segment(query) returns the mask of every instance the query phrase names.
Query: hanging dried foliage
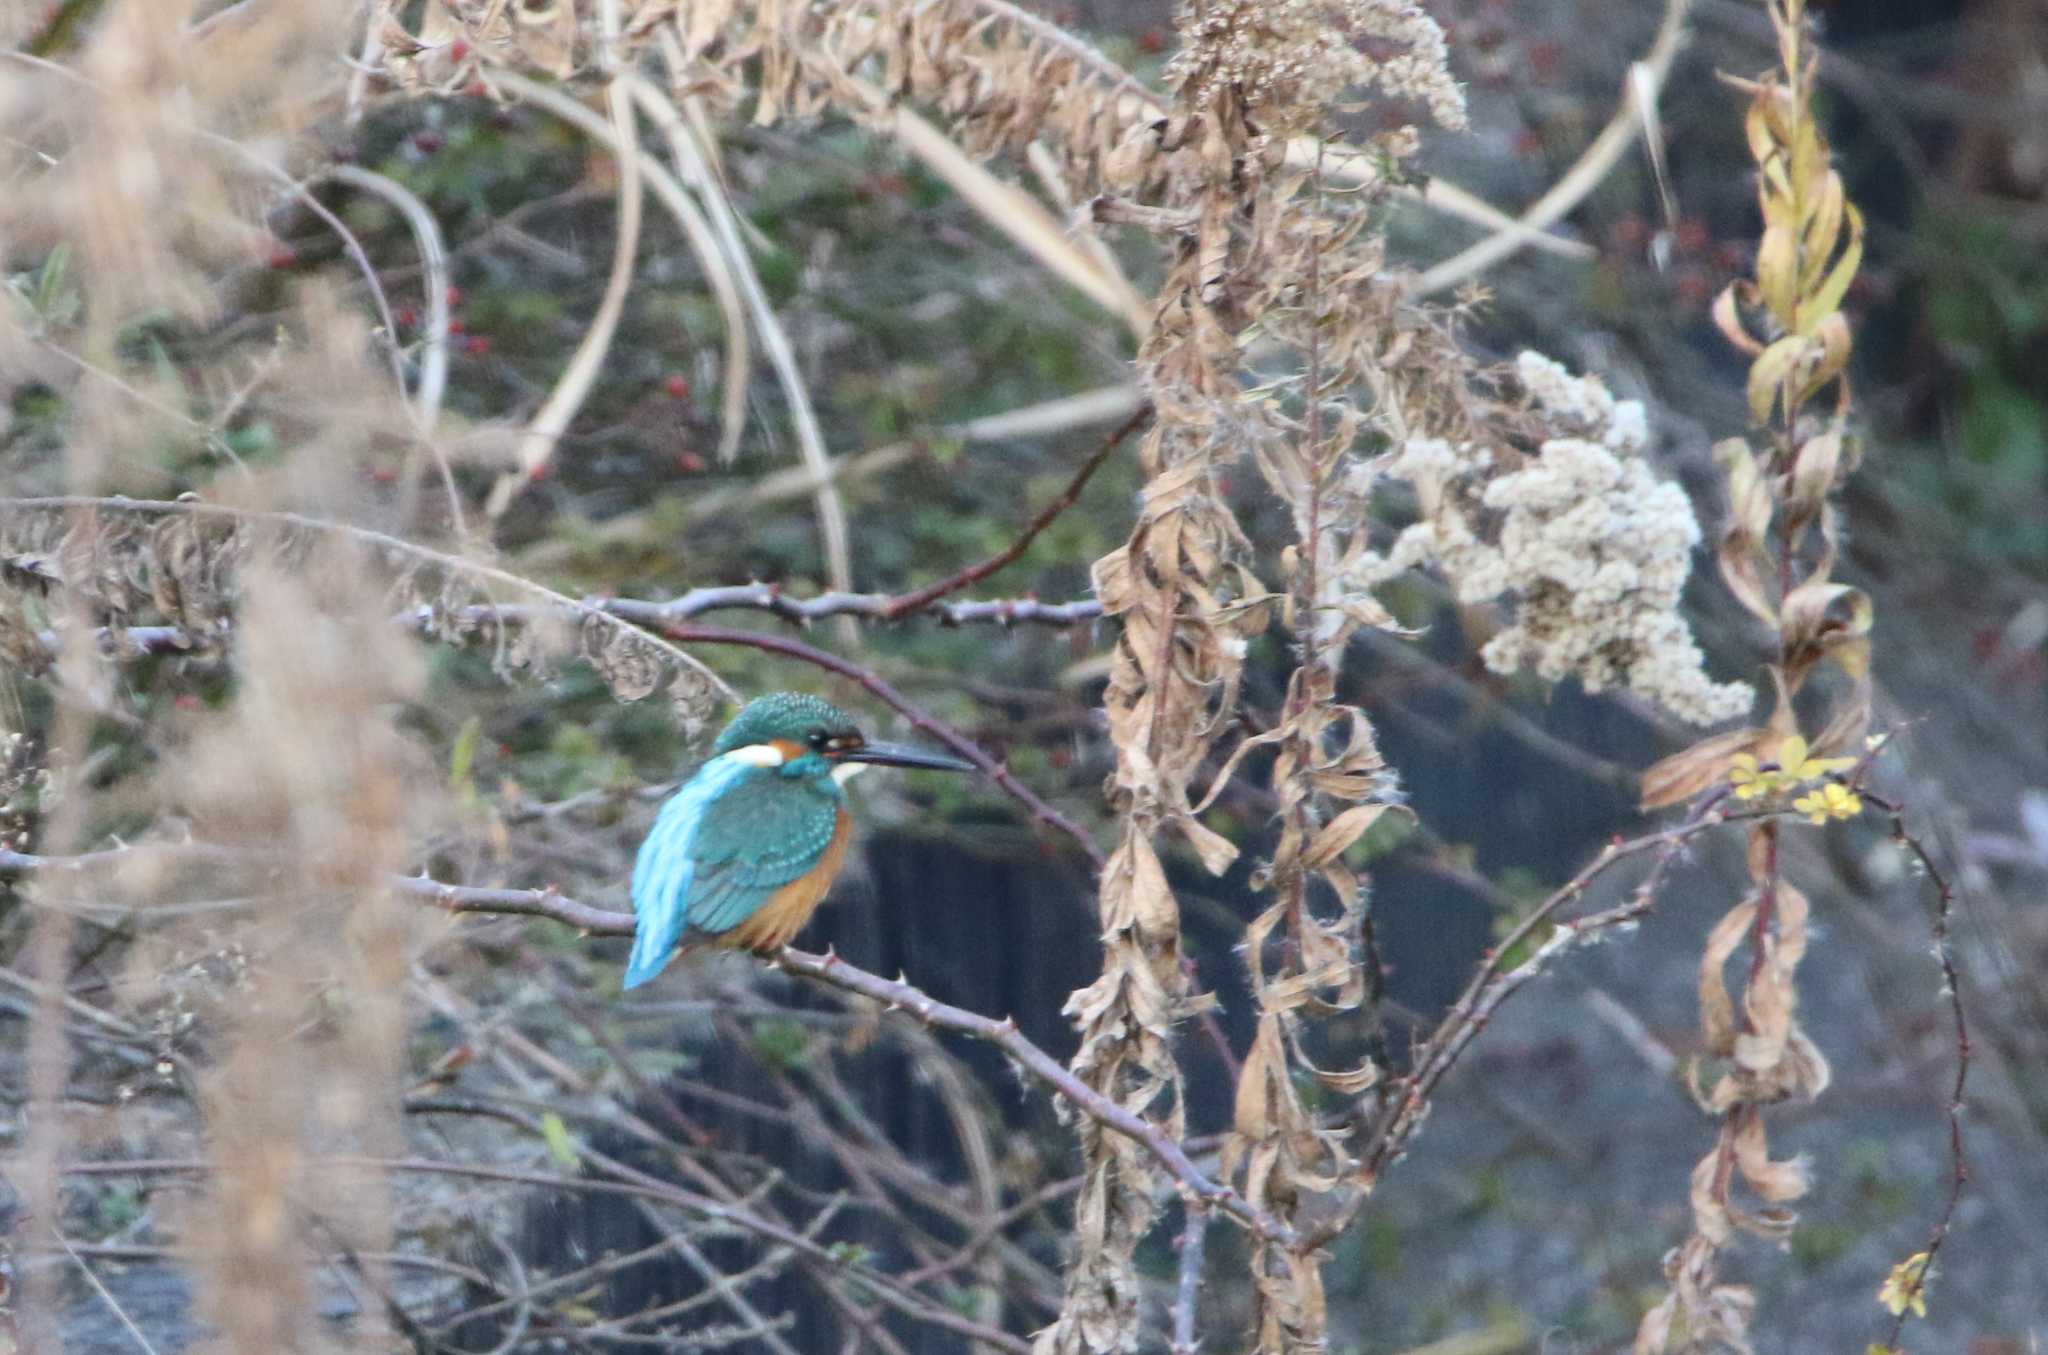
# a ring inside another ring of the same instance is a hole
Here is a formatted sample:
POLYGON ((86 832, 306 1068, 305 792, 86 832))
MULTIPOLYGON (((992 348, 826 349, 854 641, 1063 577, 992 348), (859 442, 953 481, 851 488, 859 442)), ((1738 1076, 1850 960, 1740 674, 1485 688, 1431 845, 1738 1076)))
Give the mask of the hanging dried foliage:
POLYGON ((0 656, 29 672, 46 672, 59 648, 57 630, 70 616, 84 614, 99 628, 97 651, 112 655, 148 650, 203 655, 222 653, 233 637, 245 580, 256 568, 288 575, 305 569, 317 549, 330 570, 338 550, 350 553, 359 578, 380 579, 391 619, 447 642, 490 644, 495 669, 504 677, 546 675, 572 657, 589 661, 623 702, 666 690, 686 731, 698 730, 733 694, 714 673, 673 645, 637 627, 506 572, 369 531, 291 514, 248 512, 206 504, 58 498, 0 500, 0 656), (506 626, 496 621, 504 602, 524 603, 525 624, 506 626), (61 587, 84 611, 46 605, 46 594, 61 587))
MULTIPOLYGON (((1739 799, 1770 802, 1805 790, 1794 806, 1818 823, 1855 814, 1861 801, 1835 778, 1860 755, 1871 708, 1869 657, 1872 605, 1859 590, 1830 580, 1839 550, 1838 510, 1831 497, 1856 461, 1856 444, 1847 432, 1849 327, 1839 308, 1860 260, 1862 224, 1833 167, 1811 106, 1818 57, 1806 32, 1802 0, 1771 0, 1782 66, 1759 80, 1733 82, 1750 97, 1745 124, 1758 171, 1763 230, 1754 278, 1731 284, 1713 310, 1727 339, 1752 358, 1747 389, 1752 417, 1768 427, 1759 441, 1731 437, 1716 449, 1727 478, 1730 520, 1717 554, 1723 579, 1748 611, 1777 634, 1769 667, 1776 701, 1764 728, 1736 730, 1704 741, 1654 766, 1644 777, 1644 807, 1672 804, 1725 781, 1739 799), (1812 741, 1801 735, 1793 700, 1829 659, 1848 680, 1832 696, 1832 716, 1812 741), (1814 408, 1832 388, 1832 409, 1814 408)), ((1820 1095, 1829 1079, 1828 1064, 1798 1023, 1795 972, 1812 939, 1807 897, 1783 877, 1780 822, 1771 817, 1750 827, 1747 856, 1752 893, 1724 916, 1709 937, 1698 972, 1703 1047, 1719 1070, 1700 1104, 1720 1121, 1717 1141, 1691 1175, 1692 1235, 1665 1258, 1670 1291, 1639 1325, 1637 1355, 1665 1351, 1681 1331, 1685 1350, 1747 1350, 1753 1293, 1717 1274, 1721 1252, 1739 1231, 1781 1242, 1797 1220, 1789 1206, 1809 1189, 1804 1162, 1771 1157, 1764 1118, 1768 1105, 1820 1095), (1748 974, 1739 1012, 1726 987, 1725 968, 1747 948, 1748 974), (1751 1208, 1736 1198, 1742 1184, 1762 1203, 1751 1208)))

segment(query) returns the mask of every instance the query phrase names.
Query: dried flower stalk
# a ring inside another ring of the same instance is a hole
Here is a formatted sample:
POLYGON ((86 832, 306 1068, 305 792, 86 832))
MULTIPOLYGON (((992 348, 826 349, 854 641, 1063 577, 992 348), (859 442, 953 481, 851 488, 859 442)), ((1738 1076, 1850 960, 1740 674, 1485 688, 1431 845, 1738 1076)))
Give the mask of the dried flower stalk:
MULTIPOLYGON (((1870 716, 1870 602, 1860 591, 1830 580, 1839 545, 1838 511, 1831 497, 1857 461, 1856 445, 1847 433, 1849 326, 1839 307, 1861 258, 1862 220, 1833 168, 1811 106, 1818 56, 1806 31, 1803 0, 1769 0, 1782 58, 1778 69, 1755 81, 1733 82, 1750 97, 1745 123, 1758 170, 1763 228, 1754 279, 1734 282, 1715 303, 1714 316, 1727 339, 1752 358, 1747 390, 1752 418, 1766 429, 1760 451, 1749 438, 1729 438, 1716 448, 1727 475, 1731 519, 1718 553, 1722 577, 1745 607, 1777 635, 1769 668, 1776 700, 1765 727, 1716 736, 1666 760, 1645 776, 1645 807, 1675 802, 1726 780, 1742 798, 1776 797, 1811 786, 1797 806, 1819 823, 1860 809, 1854 790, 1826 779, 1857 761, 1870 716), (1802 738, 1792 700, 1828 659, 1849 679, 1820 735, 1802 738), (1817 405, 1832 390, 1832 409, 1817 405)), ((1719 1070, 1701 1105, 1720 1120, 1716 1143, 1691 1174, 1692 1235, 1665 1258, 1671 1290, 1641 1321, 1634 1348, 1641 1355, 1673 1349, 1748 1351, 1753 1293, 1719 1277, 1720 1254, 1739 1231, 1782 1241, 1797 1219, 1789 1206, 1809 1188, 1805 1162, 1771 1157, 1764 1117, 1768 1105, 1818 1096, 1829 1080, 1828 1063, 1798 1024, 1794 973, 1811 940, 1808 900, 1782 874, 1779 820, 1765 817, 1749 829, 1747 857, 1752 893, 1728 912, 1710 934, 1698 974, 1703 1044, 1719 1070), (1747 949, 1748 972, 1739 1012, 1723 977, 1728 961, 1747 949), (1737 1201, 1738 1182, 1756 1195, 1760 1208, 1737 1201)))

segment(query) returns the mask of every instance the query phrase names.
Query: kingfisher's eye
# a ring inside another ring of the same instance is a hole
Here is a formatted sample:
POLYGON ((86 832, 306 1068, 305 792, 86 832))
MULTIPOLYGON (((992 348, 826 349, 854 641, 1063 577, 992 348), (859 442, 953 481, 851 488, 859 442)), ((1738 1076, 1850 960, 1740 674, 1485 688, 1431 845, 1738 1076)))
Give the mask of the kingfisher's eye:
POLYGON ((808 737, 808 743, 813 750, 824 751, 829 741, 829 735, 827 731, 821 728, 811 731, 808 737))

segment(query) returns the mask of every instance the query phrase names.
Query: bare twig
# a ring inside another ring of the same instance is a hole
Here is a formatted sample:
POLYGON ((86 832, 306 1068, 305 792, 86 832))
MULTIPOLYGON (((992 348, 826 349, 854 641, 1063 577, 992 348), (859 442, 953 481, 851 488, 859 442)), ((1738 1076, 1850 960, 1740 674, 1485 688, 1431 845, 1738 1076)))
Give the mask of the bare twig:
MULTIPOLYGON (((1427 1110, 1430 1097, 1464 1052, 1485 1029, 1497 1009, 1560 952, 1613 928, 1639 920, 1655 906, 1657 890, 1666 872, 1693 839, 1724 824, 1781 817, 1787 809, 1724 810, 1727 790, 1706 796, 1683 823, 1626 841, 1616 841, 1535 907, 1490 952, 1438 1028, 1417 1053, 1413 1072, 1393 1087, 1381 1116, 1368 1132, 1359 1155, 1359 1176, 1368 1185, 1402 1153, 1427 1110), (1552 922, 1559 910, 1583 898, 1588 886, 1619 862, 1655 852, 1651 870, 1624 903, 1597 913, 1552 922), (1509 957, 1546 927, 1551 930, 1512 970, 1502 968, 1509 957)), ((1322 1245, 1343 1232, 1363 1207, 1368 1191, 1361 1191, 1313 1232, 1308 1245, 1322 1245)))
MULTIPOLYGON (((1948 1236, 1970 1173, 1964 1146, 1961 1120, 1972 1052, 1971 1039, 1949 939, 1955 898, 1952 884, 1933 859, 1923 842, 1906 828, 1904 806, 1864 790, 1858 793, 1890 816, 1892 841, 1912 854, 1935 891, 1935 905, 1931 919, 1933 951, 1943 977, 1942 989, 1950 1008, 1955 1043, 1956 1067, 1946 1106, 1950 1152, 1950 1181, 1947 1196, 1922 1249, 1925 1257, 1908 1300, 1921 1294, 1934 1272, 1934 1262, 1948 1236)), ((1912 1303, 1901 1303, 1893 1316, 1883 1346, 1897 1351, 1901 1332, 1912 1303)))
MULTIPOLYGON (((724 1202, 669 1183, 586 1149, 581 1156, 605 1175, 567 1175, 476 1163, 336 1154, 322 1159, 333 1166, 451 1177, 623 1197, 667 1205, 747 1233, 769 1244, 784 1248, 829 1271, 846 1273, 877 1299, 909 1317, 986 1342, 1013 1355, 1028 1355, 1030 1344, 1017 1336, 990 1328, 908 1289, 900 1281, 741 1205, 724 1202)), ((93 1176, 206 1175, 216 1169, 213 1163, 188 1157, 59 1163, 57 1176, 93 1176)), ((0 1159, 0 1167, 16 1169, 20 1162, 0 1159)))
POLYGON ((1100 447, 1078 469, 1062 493, 1038 513, 1011 545, 994 555, 934 583, 891 600, 884 608, 884 619, 894 619, 923 609, 938 599, 966 587, 999 570, 1020 557, 1041 532, 1076 502, 1089 480, 1121 442, 1145 423, 1152 413, 1150 405, 1143 405, 1109 434, 1100 447))
MULTIPOLYGON (((427 563, 465 577, 488 582, 540 601, 578 620, 595 620, 608 627, 627 627, 632 624, 604 607, 572 598, 508 570, 440 551, 371 529, 295 513, 251 510, 232 506, 179 500, 174 502, 83 496, 56 496, 29 498, 0 498, 0 509, 55 511, 83 508, 110 513, 149 516, 188 515, 195 517, 276 526, 343 536, 383 552, 389 557, 401 557, 427 563)), ((669 660, 727 700, 737 700, 737 694, 713 672, 682 650, 636 626, 633 633, 658 646, 669 660)), ((152 635, 151 639, 174 645, 168 636, 152 635)))
POLYGON ((107 1288, 92 1268, 79 1253, 70 1240, 58 1233, 56 1239, 84 1276, 95 1293, 112 1312, 145 1355, 157 1355, 155 1348, 121 1304, 107 1288))

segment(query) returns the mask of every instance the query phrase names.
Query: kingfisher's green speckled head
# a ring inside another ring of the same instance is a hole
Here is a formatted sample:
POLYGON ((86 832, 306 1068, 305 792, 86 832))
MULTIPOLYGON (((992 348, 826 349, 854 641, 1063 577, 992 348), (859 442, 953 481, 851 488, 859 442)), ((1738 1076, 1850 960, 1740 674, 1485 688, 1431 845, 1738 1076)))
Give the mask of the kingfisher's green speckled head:
POLYGON ((860 731, 850 716, 821 698, 809 694, 780 692, 758 698, 748 703, 717 738, 713 752, 723 754, 749 746, 774 744, 780 741, 823 751, 821 746, 834 740, 861 742, 860 731))
POLYGON ((849 775, 857 765, 870 763, 941 770, 972 771, 972 765, 947 756, 900 745, 867 742, 850 716, 825 700, 809 694, 783 692, 763 696, 747 704, 715 741, 714 753, 721 755, 747 750, 761 750, 762 765, 777 765, 792 769, 806 763, 823 771, 837 766, 849 775))

